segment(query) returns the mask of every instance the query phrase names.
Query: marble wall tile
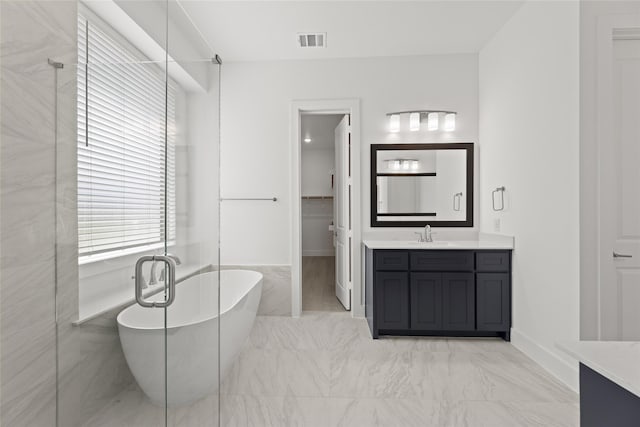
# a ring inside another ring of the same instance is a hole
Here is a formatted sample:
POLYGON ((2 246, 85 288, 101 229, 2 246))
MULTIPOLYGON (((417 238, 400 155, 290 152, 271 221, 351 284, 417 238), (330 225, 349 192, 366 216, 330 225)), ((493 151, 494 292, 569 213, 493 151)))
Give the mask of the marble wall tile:
POLYGON ((15 426, 32 425, 42 426, 55 425, 56 375, 55 291, 56 273, 55 257, 56 251, 56 133, 56 71, 47 64, 47 58, 76 62, 76 1, 2 1, 0 5, 0 241, 0 372, 0 424, 15 426))
POLYGON ((288 266, 233 266, 230 265, 221 267, 224 269, 244 269, 257 271, 263 274, 263 284, 262 295, 258 311, 258 315, 274 316, 291 316, 291 268, 288 266))
POLYGON ((58 415, 60 425, 71 426, 82 425, 123 391, 132 386, 134 379, 127 365, 122 351, 115 319, 116 313, 109 313, 75 327, 69 322, 59 326, 59 340, 58 415))

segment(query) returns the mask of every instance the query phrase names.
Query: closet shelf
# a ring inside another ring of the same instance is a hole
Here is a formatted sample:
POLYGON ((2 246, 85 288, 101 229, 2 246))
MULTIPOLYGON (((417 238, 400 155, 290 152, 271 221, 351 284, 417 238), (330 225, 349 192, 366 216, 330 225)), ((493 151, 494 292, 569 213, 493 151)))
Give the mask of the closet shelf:
POLYGON ((301 196, 302 200, 332 200, 333 198, 333 196, 301 196))

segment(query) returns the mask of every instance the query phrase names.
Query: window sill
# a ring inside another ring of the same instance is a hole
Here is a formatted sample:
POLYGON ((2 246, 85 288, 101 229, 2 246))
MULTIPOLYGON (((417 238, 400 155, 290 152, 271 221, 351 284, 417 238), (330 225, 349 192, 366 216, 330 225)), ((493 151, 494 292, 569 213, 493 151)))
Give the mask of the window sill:
MULTIPOLYGON (((129 288, 123 289, 101 298, 93 298, 91 304, 87 303, 81 305, 78 320, 71 323, 75 326, 79 326, 104 314, 117 309, 121 309, 135 303, 135 292, 133 284, 129 288)), ((210 264, 205 266, 197 265, 182 265, 177 267, 176 276, 176 283, 183 281, 203 271, 210 270, 213 266, 210 264)), ((164 284, 160 284, 149 287, 143 291, 143 296, 147 297, 163 289, 164 284)))

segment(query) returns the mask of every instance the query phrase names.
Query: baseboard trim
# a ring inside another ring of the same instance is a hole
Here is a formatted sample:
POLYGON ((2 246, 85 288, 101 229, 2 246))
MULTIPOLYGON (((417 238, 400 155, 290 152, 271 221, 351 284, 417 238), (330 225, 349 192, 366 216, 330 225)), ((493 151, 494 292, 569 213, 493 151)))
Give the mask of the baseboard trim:
POLYGON ((310 256, 335 256, 335 250, 304 250, 302 251, 302 255, 303 257, 310 256))
POLYGON ((530 337, 514 328, 511 329, 511 342, 516 348, 524 353, 563 383, 577 393, 579 392, 579 376, 577 362, 574 367, 569 363, 547 348, 537 343, 530 337))

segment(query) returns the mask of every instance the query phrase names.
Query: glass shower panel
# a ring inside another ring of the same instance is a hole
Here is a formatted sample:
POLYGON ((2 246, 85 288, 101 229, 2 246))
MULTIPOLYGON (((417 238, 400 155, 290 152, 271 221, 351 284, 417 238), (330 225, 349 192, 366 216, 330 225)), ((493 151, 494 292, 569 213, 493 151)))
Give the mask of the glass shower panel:
POLYGON ((169 70, 187 70, 199 69, 205 77, 203 85, 194 85, 187 91, 178 106, 176 127, 170 128, 169 138, 176 141, 176 225, 178 232, 174 247, 168 250, 179 255, 182 261, 183 274, 176 287, 176 300, 167 312, 167 380, 168 426, 217 426, 219 413, 219 315, 219 290, 218 237, 219 233, 218 138, 219 131, 218 112, 219 93, 218 82, 218 66, 209 59, 169 63, 169 70))
POLYGON ((219 425, 219 338, 220 334, 219 313, 219 205, 219 65, 211 59, 215 56, 177 0, 167 0, 166 5, 168 16, 168 69, 171 83, 181 88, 179 101, 176 105, 176 126, 169 128, 169 138, 176 141, 176 224, 179 231, 173 250, 180 255, 184 271, 184 280, 177 284, 176 301, 167 311, 167 374, 168 426, 194 426, 211 427, 219 425))
POLYGON ((171 1, 118 2, 118 9, 105 9, 106 2, 91 2, 89 7, 79 4, 77 64, 62 64, 56 69, 57 87, 57 231, 57 426, 217 426, 219 418, 219 323, 219 274, 218 251, 219 219, 219 140, 219 65, 208 56, 200 59, 180 32, 187 21, 178 17, 179 26, 166 17, 167 11, 177 10, 171 1), (175 44, 174 52, 186 52, 183 59, 175 60, 165 53, 166 42, 175 44))
POLYGON ((168 124, 174 120, 172 95, 167 93, 164 74, 165 63, 100 63, 96 61, 79 65, 65 64, 58 72, 58 142, 57 280, 58 426, 164 425, 167 416, 166 329, 167 310, 161 306, 170 296, 169 266, 161 259, 177 238, 175 207, 175 144, 167 135, 168 124), (136 272, 136 263, 143 255, 149 258, 136 272), (135 299, 152 306, 143 308, 135 299))

